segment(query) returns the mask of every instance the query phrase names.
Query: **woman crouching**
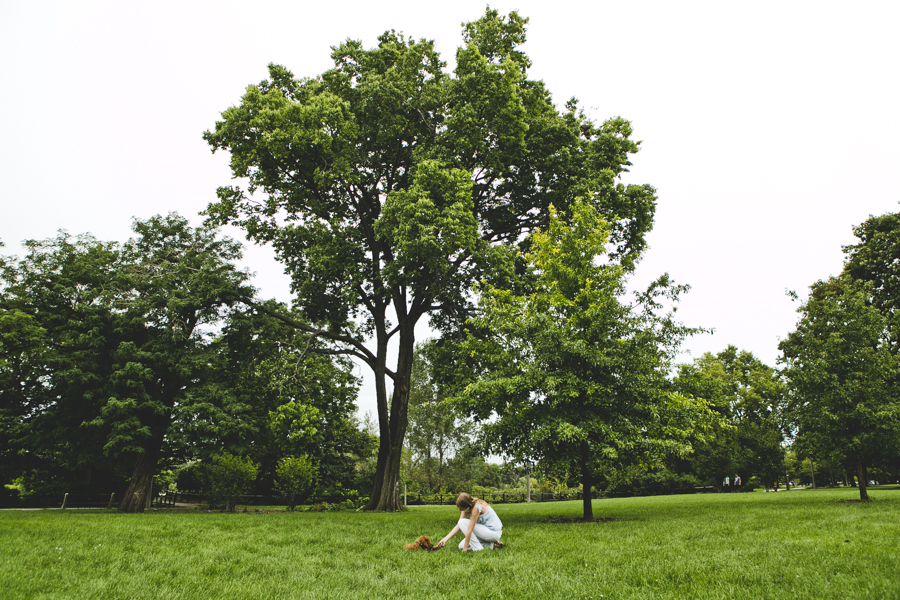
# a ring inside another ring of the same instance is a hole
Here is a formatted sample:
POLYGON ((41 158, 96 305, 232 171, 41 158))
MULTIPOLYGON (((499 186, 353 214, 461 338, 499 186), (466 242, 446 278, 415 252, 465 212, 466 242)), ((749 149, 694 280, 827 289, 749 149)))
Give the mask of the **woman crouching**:
POLYGON ((502 534, 502 523, 490 505, 481 499, 475 498, 466 493, 460 493, 455 503, 462 513, 456 526, 435 547, 441 549, 458 531, 463 531, 465 536, 459 547, 464 552, 468 550, 477 551, 487 548, 492 549, 499 548, 504 545, 499 541, 502 534))

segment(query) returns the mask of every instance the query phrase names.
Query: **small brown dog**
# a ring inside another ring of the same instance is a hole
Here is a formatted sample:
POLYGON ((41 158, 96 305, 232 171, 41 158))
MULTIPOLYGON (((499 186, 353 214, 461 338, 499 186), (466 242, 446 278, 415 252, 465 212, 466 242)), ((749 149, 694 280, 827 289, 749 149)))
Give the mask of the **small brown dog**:
POLYGON ((412 551, 417 550, 424 550, 429 551, 438 550, 433 545, 429 537, 425 535, 421 535, 414 543, 404 545, 404 549, 412 551))

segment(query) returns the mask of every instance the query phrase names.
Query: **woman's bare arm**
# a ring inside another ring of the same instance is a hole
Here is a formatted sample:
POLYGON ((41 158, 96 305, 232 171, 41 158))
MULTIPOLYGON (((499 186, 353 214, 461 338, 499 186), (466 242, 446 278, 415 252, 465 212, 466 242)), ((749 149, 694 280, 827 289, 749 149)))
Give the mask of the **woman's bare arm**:
POLYGON ((467 551, 470 539, 479 515, 482 509, 477 502, 471 509, 471 515, 465 536, 464 543, 462 549, 463 552, 467 551))
POLYGON ((441 540, 437 543, 435 547, 439 548, 443 547, 446 543, 448 541, 460 531, 459 525, 455 525, 453 529, 441 540))

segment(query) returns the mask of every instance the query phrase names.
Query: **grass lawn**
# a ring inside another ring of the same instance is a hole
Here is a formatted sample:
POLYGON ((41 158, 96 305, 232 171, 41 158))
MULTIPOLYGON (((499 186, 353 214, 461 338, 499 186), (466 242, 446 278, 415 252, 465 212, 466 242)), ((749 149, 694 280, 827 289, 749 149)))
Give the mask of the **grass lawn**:
POLYGON ((330 513, 149 513, 137 516, 105 511, 0 511, 0 596, 3 600, 64 598, 185 599, 395 598, 464 600, 486 598, 598 599, 655 598, 900 598, 900 489, 871 490, 872 503, 854 503, 856 489, 777 493, 719 494, 597 500, 594 505, 595 516, 616 520, 592 524, 548 522, 549 517, 580 517, 580 502, 495 505, 504 525, 505 550, 462 554, 453 546, 433 553, 403 551, 402 545, 425 533, 437 541, 451 529, 458 515, 454 507, 420 507, 401 514, 330 513))

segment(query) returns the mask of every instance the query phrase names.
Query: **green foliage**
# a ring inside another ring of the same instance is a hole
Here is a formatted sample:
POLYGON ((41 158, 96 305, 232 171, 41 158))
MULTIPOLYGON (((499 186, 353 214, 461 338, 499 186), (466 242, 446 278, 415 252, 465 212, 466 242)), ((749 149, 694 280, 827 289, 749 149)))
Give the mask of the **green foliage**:
POLYGON ((613 469, 607 476, 607 486, 604 492, 607 497, 647 496, 669 494, 676 492, 686 493, 685 490, 692 490, 701 484, 694 475, 676 473, 666 468, 647 470, 634 466, 630 466, 619 469, 613 469))
POLYGON ((300 457, 286 457, 279 461, 276 470, 275 491, 287 500, 288 509, 292 510, 310 494, 318 476, 318 469, 306 456, 300 457))
POLYGON ((258 473, 258 465, 253 463, 251 459, 234 456, 228 453, 223 454, 204 464, 201 471, 202 477, 203 492, 211 506, 218 506, 233 513, 241 495, 248 493, 258 473))
POLYGON ((716 355, 708 353, 688 364, 679 365, 677 376, 673 379, 674 388, 681 393, 704 399, 721 419, 715 426, 693 439, 694 454, 688 459, 687 471, 696 475, 706 485, 721 486, 725 477, 733 477, 738 474, 746 481, 755 476, 766 482, 767 487, 784 476, 783 462, 784 454, 783 442, 788 429, 786 412, 787 390, 781 373, 764 364, 751 353, 730 346, 716 355))
POLYGON ((162 492, 175 489, 177 477, 177 474, 172 469, 165 469, 154 475, 153 481, 155 490, 162 492))
POLYGON ((900 374, 897 362, 900 355, 898 309, 900 305, 900 214, 892 213, 872 217, 852 230, 860 242, 844 247, 846 259, 842 275, 811 285, 809 299, 799 307, 800 318, 795 331, 779 345, 791 385, 791 418, 797 432, 794 448, 800 455, 813 459, 824 468, 823 479, 830 484, 843 479, 853 480, 852 471, 860 482, 860 497, 866 499, 866 481, 870 479, 869 472, 895 476, 900 470, 900 374))
MULTIPOLYGON (((410 454, 404 470, 410 489, 426 493, 436 493, 443 489, 465 491, 466 473, 461 473, 460 463, 474 457, 460 455, 460 460, 453 460, 462 453, 474 435, 474 427, 471 421, 463 418, 458 408, 449 402, 432 375, 435 365, 431 362, 426 346, 417 346, 411 377, 409 400, 409 423, 406 438, 410 454)), ((485 462, 479 455, 478 460, 485 462)))
MULTIPOLYGON (((616 464, 653 464, 668 456, 690 452, 689 436, 697 423, 710 415, 701 401, 670 392, 667 377, 670 361, 683 337, 696 331, 674 323, 671 314, 658 315, 662 301, 674 301, 685 288, 661 278, 632 304, 623 302, 625 267, 602 259, 611 228, 590 204, 574 202, 568 222, 551 207, 549 228, 531 235, 532 249, 525 257, 532 284, 531 293, 524 294, 486 284, 478 317, 472 320, 470 338, 461 345, 460 357, 470 364, 476 379, 461 394, 460 403, 483 424, 480 436, 481 449, 522 459, 538 459, 544 469, 577 473, 587 495, 599 472, 616 464)), ((585 502, 585 518, 590 518, 590 502, 585 502)))
POLYGON ((236 269, 233 262, 241 256, 239 243, 219 238, 216 230, 207 227, 191 228, 185 218, 172 214, 133 222, 134 237, 124 244, 101 242, 87 235, 74 238, 62 232, 54 239, 25 242, 30 253, 22 260, 7 260, 2 273, 3 294, 0 300, 0 334, 15 329, 18 346, 10 344, 7 336, 0 346, 0 379, 11 379, 0 391, 0 426, 10 428, 17 453, 24 457, 19 469, 64 470, 69 480, 119 489, 116 473, 131 474, 130 486, 124 495, 123 510, 142 510, 149 482, 167 451, 164 447, 177 407, 189 413, 197 389, 209 383, 212 330, 221 324, 226 313, 253 290, 245 285, 248 275, 236 269))
POLYGON ((860 497, 866 499, 866 467, 887 454, 895 456, 900 452, 900 403, 897 399, 898 368, 896 355, 892 353, 886 320, 873 301, 873 284, 843 276, 812 284, 809 297, 798 309, 801 316, 796 329, 779 345, 793 392, 791 409, 798 428, 797 447, 806 453, 839 461, 847 460, 855 465, 860 484, 860 497))
POLYGON ((304 509, 308 512, 330 512, 361 511, 369 499, 366 497, 355 497, 348 498, 340 502, 318 502, 309 506, 304 509))
POLYGON ((301 446, 316 434, 315 422, 321 417, 319 411, 314 407, 296 402, 288 402, 277 407, 269 413, 270 420, 269 425, 274 438, 281 449, 288 451, 301 446))
POLYGON ((27 243, 30 253, 23 260, 5 259, 0 300, 0 475, 6 483, 22 475, 31 489, 116 492, 121 495, 130 474, 131 484, 123 510, 143 510, 138 500, 155 474, 198 459, 208 459, 223 451, 250 456, 263 469, 262 493, 270 493, 279 456, 308 454, 335 486, 356 490, 361 482, 355 466, 360 456, 371 454, 371 440, 359 431, 352 416, 358 382, 346 360, 305 353, 309 341, 267 312, 287 310, 273 302, 258 302, 233 262, 240 257, 240 245, 219 237, 213 228, 190 228, 186 220, 174 214, 133 223, 136 236, 125 244, 105 243, 86 235, 74 238, 63 233, 51 240, 27 243))
POLYGON ((842 248, 847 257, 843 273, 850 279, 868 282, 872 285, 869 301, 883 316, 888 334, 884 340, 892 354, 900 354, 900 264, 897 259, 900 255, 900 213, 890 213, 880 216, 872 216, 860 225, 852 229, 859 242, 842 248))
POLYGON ((489 8, 482 18, 464 25, 464 45, 457 50, 455 71, 449 73, 431 41, 409 38, 392 30, 380 36, 377 48, 365 49, 360 41, 348 40, 332 48, 334 67, 318 76, 298 79, 283 66, 269 65, 269 77, 248 90, 203 137, 214 150, 229 151, 233 177, 247 180, 247 186, 222 187, 207 211, 211 223, 241 226, 252 241, 271 244, 292 280, 297 312, 283 317, 310 338, 310 352, 352 355, 373 369, 379 424, 379 451, 370 509, 399 509, 394 491, 399 478, 417 323, 427 315, 443 333, 454 333, 473 309, 472 287, 482 281, 518 283, 516 249, 530 233, 548 222, 551 205, 565 211, 578 196, 608 218, 610 257, 629 270, 643 249, 655 209, 655 191, 648 185, 625 185, 616 181, 638 149, 628 122, 618 118, 595 125, 571 99, 560 112, 542 82, 528 79, 529 58, 517 48, 525 41, 525 19, 513 12, 505 18, 489 8), (388 367, 388 342, 397 340, 397 367, 388 367), (393 397, 388 398, 388 379, 393 382, 393 397))
POLYGON ((322 481, 341 489, 357 489, 365 483, 357 465, 372 453, 372 439, 359 429, 353 414, 359 381, 352 373, 352 366, 345 360, 306 352, 308 341, 294 328, 269 314, 286 308, 272 301, 264 303, 255 302, 252 310, 231 312, 215 341, 215 384, 196 390, 194 403, 178 414, 179 426, 171 437, 173 448, 188 452, 183 460, 198 458, 207 459, 224 450, 249 456, 262 467, 256 493, 271 494, 277 462, 284 456, 308 456, 319 468, 322 481))
POLYGON ((198 461, 192 461, 177 468, 176 473, 176 486, 179 491, 188 493, 201 494, 203 487, 203 472, 204 464, 198 461))

